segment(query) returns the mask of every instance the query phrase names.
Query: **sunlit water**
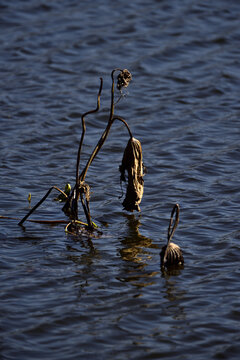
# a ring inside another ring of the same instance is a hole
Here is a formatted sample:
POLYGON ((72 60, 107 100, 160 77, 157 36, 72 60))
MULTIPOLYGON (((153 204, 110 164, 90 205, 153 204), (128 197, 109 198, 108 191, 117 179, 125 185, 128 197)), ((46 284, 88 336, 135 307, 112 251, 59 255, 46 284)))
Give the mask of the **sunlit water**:
MULTIPOLYGON (((30 191, 34 205, 53 184, 63 188, 67 182, 74 183, 77 150, 81 132, 81 114, 95 107, 100 75, 104 81, 100 113, 88 117, 82 165, 98 140, 107 123, 110 99, 111 72, 114 67, 128 68, 132 72, 133 80, 124 99, 117 105, 115 113, 127 120, 135 137, 142 142, 144 161, 148 171, 145 177, 145 190, 140 213, 128 213, 122 210, 118 168, 129 135, 119 122, 114 124, 108 140, 90 168, 86 180, 91 186, 91 213, 103 234, 96 238, 86 236, 76 239, 64 233, 64 225, 52 226, 25 222, 25 228, 18 227, 16 220, 0 219, 0 260, 1 360, 14 360, 137 359, 239 359, 240 344, 240 282, 240 254, 239 201, 240 197, 239 104, 240 80, 239 20, 240 6, 237 1, 123 1, 29 1, 3 1, 0 5, 0 108, 1 184, 0 215, 21 218, 29 211, 27 198, 30 191), (161 271, 159 253, 167 238, 167 228, 172 205, 177 202, 181 205, 180 222, 173 239, 184 250, 185 268, 171 273, 161 271)), ((59 204, 53 201, 53 193, 33 215, 32 219, 66 219, 59 204)))

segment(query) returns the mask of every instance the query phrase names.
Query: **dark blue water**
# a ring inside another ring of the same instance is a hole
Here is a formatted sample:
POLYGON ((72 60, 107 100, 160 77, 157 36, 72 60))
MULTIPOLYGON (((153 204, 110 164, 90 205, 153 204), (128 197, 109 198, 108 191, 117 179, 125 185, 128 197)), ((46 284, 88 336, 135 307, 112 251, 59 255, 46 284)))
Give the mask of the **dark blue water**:
MULTIPOLYGON (((30 191, 33 206, 53 184, 63 189, 67 182, 74 184, 77 150, 81 132, 81 114, 95 107, 100 75, 104 81, 100 112, 87 118, 87 128, 82 161, 86 161, 107 123, 110 100, 111 72, 115 67, 128 68, 134 77, 126 95, 116 107, 115 113, 127 120, 135 137, 142 142, 144 162, 148 169, 140 213, 128 213, 122 209, 118 169, 129 136, 120 122, 113 125, 109 138, 89 170, 86 180, 91 187, 91 214, 103 233, 100 237, 71 237, 65 233, 63 224, 55 226, 25 222, 25 228, 18 227, 16 220, 0 219, 0 311, 1 359, 8 360, 124 359, 197 359, 239 359, 240 282, 240 238, 239 215, 240 184, 239 106, 240 76, 239 24, 240 4, 236 1, 135 1, 131 2, 102 0, 96 1, 12 1, 2 0, 0 4, 0 171, 0 215, 21 218, 29 211, 27 198, 30 191), (184 251, 185 265, 181 271, 161 273, 159 251, 166 242, 168 222, 172 206, 177 202, 181 205, 180 223, 173 239, 184 251)), ((31 219, 66 219, 59 204, 52 200, 57 194, 52 194, 33 215, 31 219)), ((79 216, 85 220, 80 208, 79 216)))

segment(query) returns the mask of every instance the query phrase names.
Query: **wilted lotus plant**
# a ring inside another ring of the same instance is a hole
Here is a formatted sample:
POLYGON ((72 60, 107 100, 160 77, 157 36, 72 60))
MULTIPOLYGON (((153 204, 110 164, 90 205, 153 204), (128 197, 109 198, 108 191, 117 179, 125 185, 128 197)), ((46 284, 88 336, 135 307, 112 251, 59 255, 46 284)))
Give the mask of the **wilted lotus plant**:
POLYGON ((119 72, 117 79, 117 89, 120 91, 121 95, 118 101, 122 98, 122 88, 127 88, 132 78, 131 73, 126 69, 114 69, 111 74, 112 81, 111 94, 111 102, 109 118, 107 125, 81 173, 80 172, 80 165, 81 151, 86 129, 85 118, 86 116, 97 112, 100 108, 100 99, 103 83, 102 77, 100 80, 100 85, 97 100, 97 105, 96 109, 88 111, 81 116, 82 124, 82 132, 79 144, 76 168, 76 181, 75 185, 72 189, 70 194, 61 190, 55 186, 51 187, 46 194, 31 210, 19 223, 20 226, 30 215, 48 196, 53 189, 58 190, 61 194, 61 198, 66 201, 63 210, 65 213, 71 220, 67 227, 68 229, 72 228, 77 229, 78 224, 82 225, 83 223, 78 220, 78 200, 80 199, 87 221, 86 228, 91 231, 95 228, 95 224, 92 222, 90 212, 90 187, 84 182, 90 165, 100 150, 108 136, 111 126, 115 120, 119 120, 124 124, 128 131, 130 138, 123 155, 122 164, 120 167, 121 175, 121 179, 125 181, 125 171, 127 172, 128 180, 126 195, 123 205, 126 210, 131 211, 135 210, 140 211, 139 205, 143 195, 143 176, 142 149, 140 141, 134 138, 126 121, 122 118, 118 116, 114 116, 114 108, 115 104, 114 99, 115 83, 114 79, 115 71, 119 72))

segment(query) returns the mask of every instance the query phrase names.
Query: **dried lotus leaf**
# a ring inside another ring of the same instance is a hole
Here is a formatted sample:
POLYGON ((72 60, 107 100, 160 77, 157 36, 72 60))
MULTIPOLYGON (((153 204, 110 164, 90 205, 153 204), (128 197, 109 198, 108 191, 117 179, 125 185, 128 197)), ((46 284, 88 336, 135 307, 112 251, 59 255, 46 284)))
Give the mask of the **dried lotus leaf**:
POLYGON ((142 159, 142 149, 140 141, 132 137, 129 140, 124 152, 122 163, 119 169, 121 173, 121 180, 126 181, 125 176, 125 170, 128 175, 128 182, 126 194, 125 198, 123 202, 124 210, 131 211, 135 210, 140 211, 139 205, 142 199, 144 188, 144 182, 143 178, 144 174, 144 169, 142 159))

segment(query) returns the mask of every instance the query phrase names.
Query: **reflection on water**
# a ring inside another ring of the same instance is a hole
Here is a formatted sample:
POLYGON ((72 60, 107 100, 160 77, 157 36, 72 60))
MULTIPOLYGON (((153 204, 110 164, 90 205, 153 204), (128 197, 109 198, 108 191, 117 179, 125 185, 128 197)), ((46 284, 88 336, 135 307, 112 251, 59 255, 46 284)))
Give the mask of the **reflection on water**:
POLYGON ((184 264, 180 264, 182 265, 174 265, 170 267, 167 268, 163 266, 161 266, 161 270, 162 276, 163 277, 166 279, 168 279, 172 276, 176 276, 180 275, 182 271, 184 268, 184 264))
MULTIPOLYGON (((30 191, 34 199, 39 199, 49 186, 73 181, 82 112, 95 106, 95 97, 100 75, 105 79, 99 114, 87 120, 87 135, 82 157, 84 162, 103 129, 109 98, 110 72, 114 66, 131 69, 133 77, 128 96, 116 105, 116 112, 126 120, 142 144, 144 157, 148 169, 141 215, 122 215, 120 202, 112 196, 119 193, 119 172, 114 173, 112 163, 121 160, 122 145, 121 124, 117 124, 89 171, 89 184, 93 190, 92 212, 96 218, 107 218, 109 225, 98 240, 84 236, 80 239, 65 235, 63 226, 53 227, 30 223, 25 229, 1 218, 0 279, 1 283, 0 300, 2 319, 0 334, 4 347, 0 358, 30 360, 47 358, 51 360, 82 359, 142 359, 191 359, 195 348, 195 360, 224 358, 239 359, 239 225, 239 179, 240 173, 239 150, 239 23, 240 1, 176 1, 156 0, 128 2, 96 1, 90 7, 87 2, 71 1, 51 2, 51 6, 39 5, 39 0, 17 1, 2 0, 1 5, 0 59, 1 149, 0 155, 1 185, 1 215, 21 218, 26 214, 27 198, 30 191), (185 268, 161 270, 158 237, 165 233, 170 205, 178 201, 183 205, 185 224, 178 229, 182 249, 187 252, 185 268)), ((62 210, 48 200, 37 211, 36 216, 44 219, 63 218, 62 210)))
POLYGON ((66 246, 67 253, 66 257, 77 265, 84 265, 84 273, 86 269, 89 269, 85 272, 90 272, 91 265, 93 264, 95 258, 99 256, 99 253, 97 249, 94 245, 94 236, 90 236, 90 234, 85 231, 83 233, 78 235, 79 236, 73 235, 68 235, 68 237, 70 241, 66 246), (71 244, 74 243, 74 245, 71 244))
POLYGON ((133 214, 123 214, 127 219, 127 227, 128 231, 124 239, 120 239, 122 246, 119 252, 123 261, 128 263, 123 266, 125 274, 118 279, 124 282, 129 282, 133 285, 140 287, 144 287, 155 283, 154 278, 159 271, 154 271, 144 270, 151 261, 153 256, 150 249, 158 248, 152 241, 151 239, 145 236, 141 235, 139 228, 141 225, 140 216, 137 217, 133 214))
MULTIPOLYGON (((166 299, 165 307, 165 311, 166 315, 171 316, 175 320, 182 320, 186 318, 186 313, 184 307, 184 303, 187 292, 184 287, 181 283, 177 282, 175 277, 181 275, 183 268, 177 267, 170 269, 162 269, 161 267, 162 276, 165 280, 161 290, 164 299, 166 299)), ((174 326, 176 329, 176 324, 174 326)))
POLYGON ((121 244, 124 246, 120 249, 120 253, 123 260, 130 261, 137 263, 142 265, 146 263, 146 259, 151 260, 151 252, 146 249, 157 247, 152 243, 152 240, 140 234, 139 228, 141 224, 139 219, 140 215, 137 219, 134 214, 128 215, 129 214, 124 214, 127 219, 127 223, 128 231, 127 236, 123 239, 121 239, 121 244))

